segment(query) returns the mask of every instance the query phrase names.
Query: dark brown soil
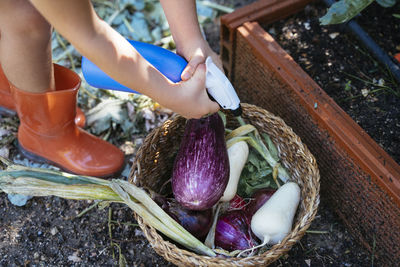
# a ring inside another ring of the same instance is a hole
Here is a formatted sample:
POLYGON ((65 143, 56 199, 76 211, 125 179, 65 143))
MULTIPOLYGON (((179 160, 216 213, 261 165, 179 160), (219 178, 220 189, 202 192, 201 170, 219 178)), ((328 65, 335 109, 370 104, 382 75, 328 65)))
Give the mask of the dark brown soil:
MULTIPOLYGON (((17 207, 12 205, 5 194, 0 194, 0 266, 118 266, 120 257, 118 246, 128 265, 129 266, 173 266, 154 252, 133 218, 129 209, 123 205, 113 204, 103 209, 96 208, 92 209, 79 218, 78 214, 94 203, 90 201, 80 201, 66 200, 55 197, 32 198, 25 207, 17 207)), ((326 203, 322 203, 317 215, 308 232, 291 251, 276 262, 271 266, 373 266, 373 255, 355 243, 349 232, 331 211, 326 203)), ((342 74, 338 76, 339 81, 331 80, 322 84, 330 86, 332 92, 343 91, 343 84, 347 84, 351 80, 350 89, 335 99, 344 101, 348 107, 358 106, 360 101, 368 103, 367 108, 375 102, 370 102, 373 97, 384 99, 385 103, 396 101, 391 94, 379 94, 362 98, 359 91, 362 86, 356 81, 342 74)), ((297 57, 292 55, 301 65, 304 60, 300 60, 300 56, 305 58, 310 64, 303 65, 304 69, 311 68, 316 72, 319 61, 340 62, 340 58, 326 55, 321 44, 326 37, 315 37, 316 42, 319 46, 315 49, 308 48, 300 53, 297 57)), ((219 23, 216 21, 205 26, 205 33, 214 50, 219 51, 219 23)), ((313 26, 317 18, 315 9, 311 8, 301 16, 309 19, 312 31, 306 32, 313 37, 319 32, 313 32, 317 27, 313 26)), ((222 4, 234 4, 238 6, 254 2, 254 0, 217 0, 222 4)), ((286 20, 276 24, 275 30, 278 34, 286 20)), ((360 61, 352 64, 358 69, 363 67, 366 62, 360 61)), ((383 126, 379 126, 387 132, 384 136, 394 136, 383 126)), ((346 44, 342 39, 339 39, 340 48, 346 44)), ((9 158, 17 154, 15 146, 9 158)), ((386 112, 388 108, 384 105, 378 108, 386 112)), ((369 78, 373 76, 368 70, 364 72, 369 78)), ((366 115, 370 118, 377 118, 377 114, 366 115)), ((295 20, 291 19, 287 21, 288 25, 295 20)), ((343 65, 347 68, 348 62, 344 61, 343 65)), ((131 158, 135 155, 129 154, 127 158, 131 158)), ((345 38, 343 34, 339 34, 340 38, 345 38)), ((352 72, 355 76, 361 72, 352 72)), ((334 75, 328 74, 328 78, 334 75)), ((379 75, 375 77, 385 77, 379 75)), ((393 137, 392 142, 396 142, 393 137)), ((301 21, 299 16, 297 20, 301 21)))
POLYGON ((396 53, 400 53, 400 18, 395 18, 392 14, 400 14, 400 4, 398 3, 394 6, 390 8, 384 8, 380 6, 377 2, 373 2, 369 7, 362 11, 360 15, 355 19, 363 28, 375 41, 383 50, 387 52, 389 56, 393 57, 396 53))
MULTIPOLYGON (((361 43, 341 25, 320 26, 318 18, 325 14, 326 6, 322 3, 317 2, 306 7, 304 11, 283 20, 264 27, 294 59, 339 105, 346 112, 396 161, 400 164, 400 85, 394 79, 386 68, 378 63, 361 43)), ((367 8, 359 18, 360 24, 385 50, 390 55, 394 55, 400 43, 399 19, 394 18, 391 14, 400 12, 400 5, 390 9, 381 8, 378 4, 373 4, 367 8)))
POLYGON ((93 203, 86 201, 80 201, 66 200, 54 197, 38 198, 29 201, 27 205, 22 208, 11 205, 4 193, 0 197, 0 210, 1 214, 0 223, 0 266, 118 266, 119 252, 117 247, 112 248, 111 242, 115 242, 120 248, 130 266, 174 266, 159 258, 149 244, 137 226, 131 225, 136 223, 126 207, 115 204, 102 210, 94 209, 78 219, 77 214, 93 203), (108 219, 111 212, 111 224, 108 219))

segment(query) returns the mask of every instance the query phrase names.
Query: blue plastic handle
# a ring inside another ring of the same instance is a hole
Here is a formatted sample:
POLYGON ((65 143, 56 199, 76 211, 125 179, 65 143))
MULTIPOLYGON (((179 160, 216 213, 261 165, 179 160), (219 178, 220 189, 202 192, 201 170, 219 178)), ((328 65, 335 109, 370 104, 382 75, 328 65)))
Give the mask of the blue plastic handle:
MULTIPOLYGON (((130 40, 128 40, 131 45, 151 64, 170 80, 175 83, 181 81, 181 74, 187 64, 186 60, 180 56, 168 50, 158 46, 146 43, 130 40)), ((119 83, 110 77, 88 59, 82 56, 82 70, 85 80, 92 86, 97 88, 139 93, 119 83)))

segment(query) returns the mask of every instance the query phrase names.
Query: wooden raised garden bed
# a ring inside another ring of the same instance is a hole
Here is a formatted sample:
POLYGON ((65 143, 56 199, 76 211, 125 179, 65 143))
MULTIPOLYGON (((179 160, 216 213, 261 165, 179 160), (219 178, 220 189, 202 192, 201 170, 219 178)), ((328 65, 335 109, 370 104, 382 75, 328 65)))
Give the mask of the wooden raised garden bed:
POLYGON ((221 54, 226 71, 242 101, 260 106, 281 117, 303 140, 316 158, 321 172, 321 198, 329 203, 359 242, 375 254, 376 260, 384 266, 393 266, 400 261, 400 191, 400 166, 325 92, 261 26, 289 16, 304 8, 311 0, 267 0, 255 2, 221 18, 221 54))

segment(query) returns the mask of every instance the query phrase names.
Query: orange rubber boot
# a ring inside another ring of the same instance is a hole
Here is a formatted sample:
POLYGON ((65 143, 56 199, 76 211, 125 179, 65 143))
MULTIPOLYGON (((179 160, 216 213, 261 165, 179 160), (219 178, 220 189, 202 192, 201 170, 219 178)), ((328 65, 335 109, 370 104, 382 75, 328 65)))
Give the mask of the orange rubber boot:
POLYGON ((30 93, 19 89, 10 84, 10 87, 20 121, 18 132, 19 147, 22 154, 28 158, 37 161, 51 163, 58 166, 67 171, 78 174, 101 177, 105 177, 113 175, 119 172, 124 163, 124 154, 116 147, 97 137, 86 132, 77 126, 74 121, 75 115, 76 97, 81 81, 78 75, 72 71, 59 65, 55 65, 54 72, 55 76, 56 90, 44 93, 30 93))
POLYGON ((14 102, 11 95, 10 90, 10 86, 8 81, 2 70, 1 65, 0 66, 0 108, 2 108, 2 107, 8 110, 15 111, 15 107, 14 102))
MULTIPOLYGON (((15 113, 16 109, 16 108, 10 92, 10 85, 8 80, 2 70, 1 65, 0 66, 0 111, 3 110, 7 113, 14 111, 15 113)), ((75 123, 76 123, 78 127, 84 127, 86 122, 86 118, 83 112, 80 108, 76 107, 76 112, 75 123)))

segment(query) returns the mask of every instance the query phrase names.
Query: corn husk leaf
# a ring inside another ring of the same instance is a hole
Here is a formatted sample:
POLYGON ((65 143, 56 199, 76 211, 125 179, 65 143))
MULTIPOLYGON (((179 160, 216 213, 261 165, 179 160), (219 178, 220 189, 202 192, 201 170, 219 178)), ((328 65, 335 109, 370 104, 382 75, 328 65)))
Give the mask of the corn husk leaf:
POLYGON ((147 223, 155 228, 178 243, 193 251, 210 256, 217 256, 214 252, 200 241, 188 232, 157 205, 144 190, 123 180, 115 179, 111 181, 101 179, 93 177, 75 175, 48 169, 32 168, 16 165, 4 158, 0 158, 0 163, 6 166, 5 170, 0 173, 0 192, 33 196, 56 196, 69 199, 82 200, 100 200, 116 202, 122 202, 129 206, 132 210, 144 219, 147 223))
POLYGON ((247 124, 245 125, 243 125, 231 131, 226 137, 227 141, 228 140, 232 138, 237 137, 244 136, 256 130, 256 129, 253 125, 247 124))

